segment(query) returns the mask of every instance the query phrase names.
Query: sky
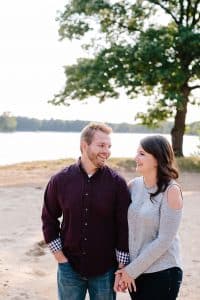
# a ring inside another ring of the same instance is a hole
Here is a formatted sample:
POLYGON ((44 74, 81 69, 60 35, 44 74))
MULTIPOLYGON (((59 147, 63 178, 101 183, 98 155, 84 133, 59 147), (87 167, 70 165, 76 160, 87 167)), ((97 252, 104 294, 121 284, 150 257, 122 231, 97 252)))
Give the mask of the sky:
MULTIPOLYGON (((28 0, 8 0, 0 2, 0 35, 1 39, 0 50, 0 114, 7 111, 16 116, 24 116, 42 119, 91 120, 118 123, 124 122, 135 123, 135 114, 139 111, 145 111, 147 106, 144 97, 137 100, 130 100, 124 95, 118 100, 110 99, 100 105, 97 99, 89 99, 86 104, 82 103, 78 101, 74 101, 69 107, 63 106, 56 107, 47 102, 64 87, 65 82, 65 78, 63 66, 75 63, 77 58, 83 54, 80 45, 76 42, 59 41, 58 28, 59 24, 55 20, 58 9, 63 11, 66 1, 62 0, 36 0, 32 1, 28 0)), ((200 107, 189 106, 186 122, 200 121, 200 107)))

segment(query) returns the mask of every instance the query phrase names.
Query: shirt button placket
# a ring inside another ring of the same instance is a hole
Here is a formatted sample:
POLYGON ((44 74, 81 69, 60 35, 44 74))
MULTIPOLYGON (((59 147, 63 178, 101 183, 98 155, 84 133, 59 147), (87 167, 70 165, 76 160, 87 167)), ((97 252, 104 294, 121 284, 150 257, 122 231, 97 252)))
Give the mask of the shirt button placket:
MULTIPOLYGON (((88 235, 87 237, 88 231, 88 214, 89 208, 88 210, 89 200, 89 194, 87 190, 87 188, 84 194, 84 208, 83 217, 84 215, 83 222, 83 235, 82 242, 83 240, 82 247, 82 252, 83 258, 87 253, 87 247, 88 235)), ((88 178, 87 182, 89 183, 90 181, 88 178)))

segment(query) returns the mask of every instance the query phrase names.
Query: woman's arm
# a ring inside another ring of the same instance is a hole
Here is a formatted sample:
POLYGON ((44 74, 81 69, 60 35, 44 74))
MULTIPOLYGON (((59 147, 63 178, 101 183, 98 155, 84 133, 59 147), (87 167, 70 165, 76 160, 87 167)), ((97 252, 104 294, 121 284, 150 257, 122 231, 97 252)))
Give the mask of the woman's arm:
POLYGON ((163 201, 161 207, 160 220, 160 224, 158 234, 156 238, 148 245, 143 249, 137 258, 125 267, 126 272, 133 278, 137 278, 140 274, 144 273, 159 257, 165 253, 170 246, 177 233, 180 224, 182 213, 182 195, 180 189, 177 185, 170 185, 167 189, 164 195, 163 201))

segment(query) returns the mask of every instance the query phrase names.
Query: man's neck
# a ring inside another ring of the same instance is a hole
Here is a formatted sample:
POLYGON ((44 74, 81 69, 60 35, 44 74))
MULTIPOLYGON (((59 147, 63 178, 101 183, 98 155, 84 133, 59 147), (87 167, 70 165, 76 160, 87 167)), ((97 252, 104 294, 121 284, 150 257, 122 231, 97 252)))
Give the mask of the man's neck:
POLYGON ((87 174, 91 176, 96 172, 98 168, 94 166, 91 162, 86 160, 81 157, 81 162, 82 166, 87 174))

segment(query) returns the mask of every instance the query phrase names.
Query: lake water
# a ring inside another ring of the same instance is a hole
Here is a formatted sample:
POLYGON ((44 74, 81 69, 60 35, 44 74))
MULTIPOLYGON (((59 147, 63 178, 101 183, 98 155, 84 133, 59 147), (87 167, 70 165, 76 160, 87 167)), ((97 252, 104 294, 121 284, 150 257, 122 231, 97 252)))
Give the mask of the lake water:
MULTIPOLYGON (((80 133, 62 132, 15 132, 13 133, 0 133, 0 165, 4 165, 28 161, 45 160, 51 160, 63 158, 77 158, 80 154, 79 145, 80 133)), ((112 157, 133 157, 136 151, 140 139, 148 134, 124 133, 112 133, 112 157)), ((193 154, 197 151, 197 147, 200 143, 198 136, 184 136, 183 150, 185 157, 193 154)), ((170 141, 171 141, 170 135, 163 135, 170 141)))

